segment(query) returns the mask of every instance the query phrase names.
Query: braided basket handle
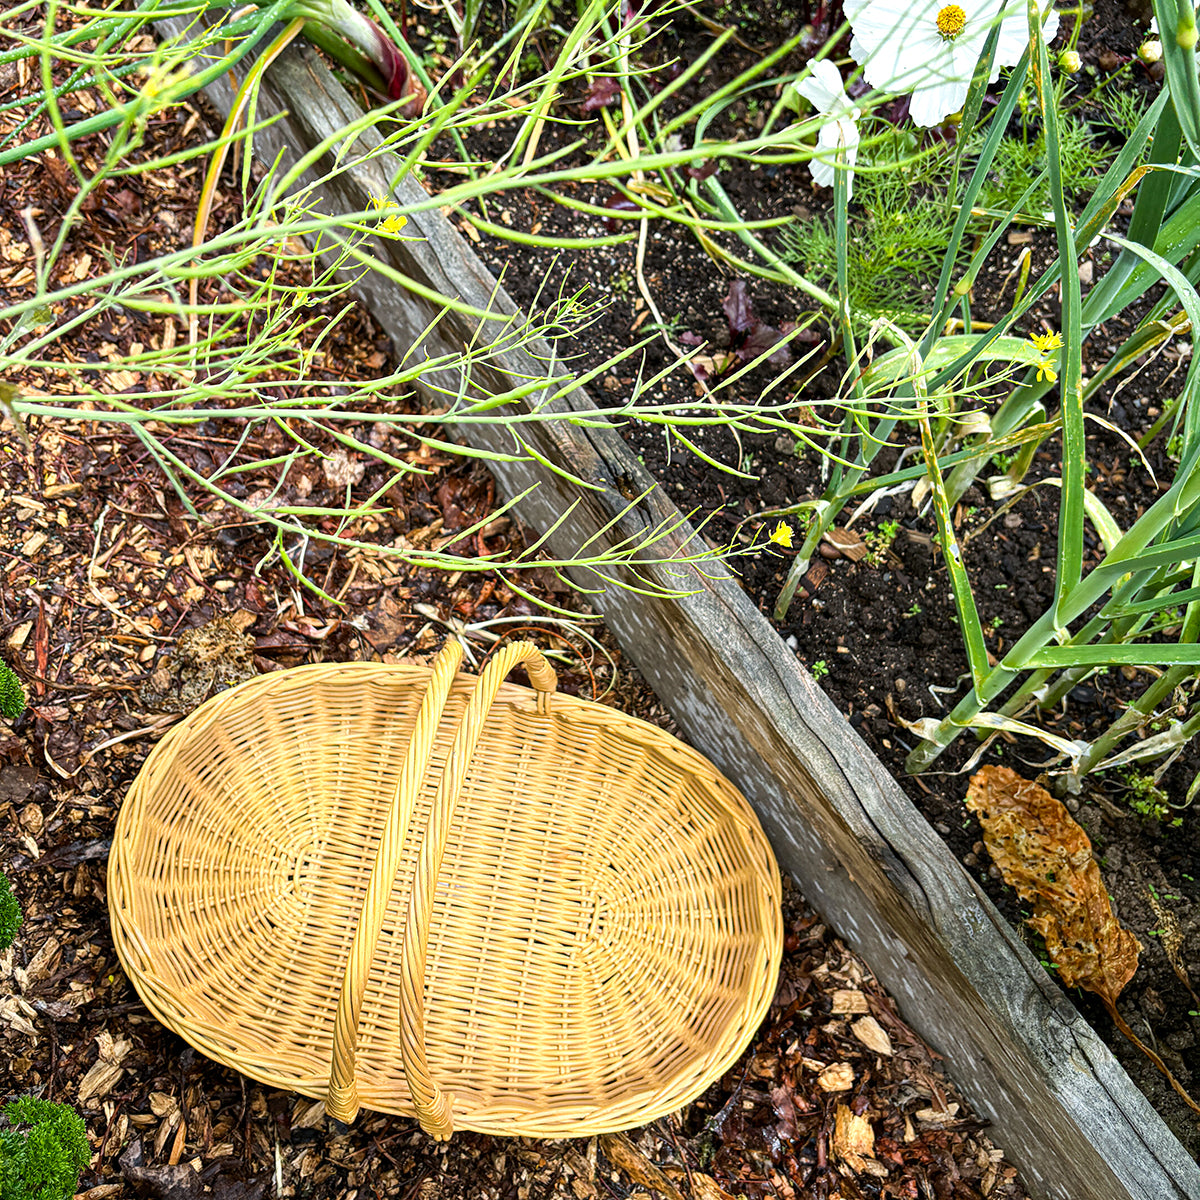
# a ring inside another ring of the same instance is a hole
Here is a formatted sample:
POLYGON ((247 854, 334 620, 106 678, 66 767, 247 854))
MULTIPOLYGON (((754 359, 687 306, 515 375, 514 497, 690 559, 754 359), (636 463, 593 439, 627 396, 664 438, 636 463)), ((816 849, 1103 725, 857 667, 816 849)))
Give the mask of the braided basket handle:
MULTIPOLYGON (((504 677, 522 660, 538 693, 538 710, 545 713, 558 682, 554 672, 534 644, 522 641, 500 649, 485 669, 462 717, 435 796, 410 893, 402 953, 400 1045, 406 1077, 422 1129, 440 1141, 452 1134, 451 1099, 431 1079, 424 1047, 424 974, 434 894, 455 805, 483 725, 504 677)), ((383 831, 344 976, 335 1024, 326 1112, 348 1124, 360 1110, 356 1082, 356 1040, 363 995, 418 792, 424 777, 445 706, 464 652, 459 642, 448 641, 435 661, 430 682, 417 717, 393 801, 383 831)))
POLYGON ((360 1108, 356 1079, 356 1054, 357 1030, 364 992, 419 789, 422 782, 450 691, 463 657, 462 643, 449 639, 437 656, 414 726, 388 815, 385 821, 342 982, 334 1028, 329 1085, 325 1103, 327 1114, 347 1124, 354 1120, 360 1108))
POLYGON ((424 1046, 424 981, 429 930, 437 881, 455 807, 472 756, 497 693, 508 672, 522 661, 538 693, 538 711, 545 713, 557 684, 555 673, 536 646, 526 641, 504 646, 485 667, 460 722, 436 794, 411 889, 402 952, 400 1024, 401 1049, 406 1077, 422 1129, 437 1140, 447 1140, 452 1132, 452 1098, 431 1079, 424 1046))

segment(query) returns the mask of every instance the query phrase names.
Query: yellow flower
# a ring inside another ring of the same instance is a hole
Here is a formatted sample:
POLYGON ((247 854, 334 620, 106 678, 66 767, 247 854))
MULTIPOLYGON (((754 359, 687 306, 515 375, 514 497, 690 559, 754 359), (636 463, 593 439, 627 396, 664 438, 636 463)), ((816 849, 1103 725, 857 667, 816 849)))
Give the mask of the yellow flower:
MULTIPOLYGON (((378 231, 384 235, 393 237, 397 236, 407 223, 407 219, 405 215, 398 213, 394 213, 384 218, 378 227, 378 231)), ((371 207, 377 211, 389 209, 395 207, 390 200, 380 196, 371 195, 369 203, 371 207)))
POLYGON ((791 549, 793 544, 792 540, 793 536, 792 528, 781 519, 769 536, 769 541, 786 549, 791 549))
POLYGON ((1052 363, 1050 360, 1044 360, 1038 364, 1036 380, 1040 382, 1045 379, 1052 383, 1056 382, 1057 376, 1052 363))
POLYGON ((1030 340, 1038 350, 1044 354, 1059 349, 1063 346, 1063 340, 1060 332, 1053 332, 1040 335, 1034 334, 1030 336, 1030 340))

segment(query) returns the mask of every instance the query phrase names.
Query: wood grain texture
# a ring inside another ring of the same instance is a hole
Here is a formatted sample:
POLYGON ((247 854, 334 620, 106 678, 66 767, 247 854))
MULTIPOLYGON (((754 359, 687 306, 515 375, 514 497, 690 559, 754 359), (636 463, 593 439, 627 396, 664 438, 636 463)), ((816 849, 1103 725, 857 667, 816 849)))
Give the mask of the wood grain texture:
MULTIPOLYGON (((1020 1168, 1032 1193, 1047 1200, 1200 1200, 1200 1171, 1088 1025, 1049 978, 732 578, 706 578, 693 571, 685 579, 695 594, 671 599, 645 598, 612 586, 596 601, 610 627, 692 742, 715 762, 756 807, 782 866, 796 878, 808 899, 864 958, 898 1000, 906 1020, 941 1053, 974 1106, 993 1121, 992 1135, 1020 1168)), ((550 552, 564 557, 616 517, 609 540, 624 538, 675 515, 674 507, 656 491, 631 511, 611 481, 627 476, 640 491, 653 483, 614 431, 561 424, 524 428, 539 453, 600 487, 582 494, 536 462, 494 464, 498 484, 508 496, 535 486, 518 511, 539 532, 579 501, 550 541, 550 552)), ((273 66, 259 101, 259 116, 288 112, 256 140, 256 151, 266 162, 328 136, 358 112, 313 53, 298 46, 273 66)), ((423 240, 379 244, 399 274, 444 294, 510 314, 514 308, 448 221, 431 209, 411 215, 409 229, 423 240)), ((393 282, 369 276, 358 290, 401 350, 417 340, 433 315, 432 305, 393 282)), ((387 186, 387 166, 380 160, 344 170, 322 188, 324 212, 357 210, 387 186)), ((524 352, 510 354, 476 374, 476 384, 501 391, 539 366, 524 352)), ((470 319, 450 314, 425 343, 430 355, 457 348, 473 333, 470 319)), ((509 452, 513 445, 502 428, 473 426, 463 434, 478 446, 509 452)), ((395 189, 400 205, 429 203, 420 184, 405 178, 395 189)), ((229 88, 223 80, 209 92, 217 106, 228 109, 229 88)), ((586 412, 590 400, 578 391, 561 408, 586 412)), ((684 578, 659 570, 658 579, 678 587, 684 578)), ((691 530, 675 537, 682 550, 691 530)))

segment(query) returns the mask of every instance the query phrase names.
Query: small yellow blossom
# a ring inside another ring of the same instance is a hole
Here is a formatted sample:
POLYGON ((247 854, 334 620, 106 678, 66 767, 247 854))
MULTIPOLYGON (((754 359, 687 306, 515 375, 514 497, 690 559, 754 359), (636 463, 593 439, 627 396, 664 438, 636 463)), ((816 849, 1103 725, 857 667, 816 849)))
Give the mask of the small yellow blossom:
POLYGON ((1044 379, 1052 383, 1056 382, 1057 378, 1057 374, 1054 368, 1053 363, 1049 360, 1044 360, 1038 364, 1036 380, 1040 382, 1044 379))
MULTIPOLYGON (((378 231, 384 235, 393 237, 397 236, 407 223, 407 219, 405 215, 398 213, 394 213, 384 218, 378 227, 378 231)), ((384 210, 394 207, 390 200, 383 197, 371 195, 370 200, 371 207, 376 210, 384 210)))
POLYGON ((1037 349, 1044 354, 1059 349, 1063 346, 1063 340, 1060 332, 1053 332, 1041 335, 1035 334, 1030 335, 1030 340, 1037 349))
POLYGON ((769 536, 769 541, 786 549, 791 549, 793 544, 793 531, 790 525, 780 520, 769 536))

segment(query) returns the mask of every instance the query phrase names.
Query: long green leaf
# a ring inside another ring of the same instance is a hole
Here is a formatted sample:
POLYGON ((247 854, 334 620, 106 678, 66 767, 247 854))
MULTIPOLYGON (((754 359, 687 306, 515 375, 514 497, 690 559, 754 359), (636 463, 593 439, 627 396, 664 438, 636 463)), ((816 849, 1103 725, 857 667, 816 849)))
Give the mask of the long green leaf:
POLYGON ((1129 614, 1152 612, 1161 612, 1200 600, 1200 586, 1174 591, 1168 591, 1148 599, 1106 606, 1101 615, 1110 619, 1129 614))
POLYGON ((948 571, 974 687, 979 688, 987 676, 990 666, 981 623, 953 524, 951 510, 937 458, 933 434, 925 411, 920 418, 921 439, 927 465, 939 535, 939 540, 948 571))
POLYGON ((1048 647, 1033 654, 1025 664, 1032 668, 1067 668, 1081 666, 1095 667, 1124 665, 1145 666, 1200 666, 1200 644, 1157 643, 1106 645, 1048 647))
MULTIPOLYGON (((974 205, 985 182, 1023 88, 1028 68, 1027 50, 1012 71, 979 152, 979 157, 959 203, 959 212, 949 238, 932 309, 933 318, 921 344, 922 353, 928 352, 951 302, 950 288, 955 262, 974 205)), ((987 74, 976 74, 971 91, 978 89, 980 94, 986 89, 987 74)), ((999 21, 989 35, 986 49, 991 50, 1000 30, 999 21)), ((968 103, 972 102, 973 96, 969 94, 968 103)))
POLYGON ((1200 159, 1200 80, 1197 69, 1197 29, 1192 0, 1154 0, 1154 8, 1158 23, 1163 51, 1163 63, 1181 129, 1195 158, 1200 159))
POLYGON ((1063 193, 1057 99, 1041 24, 1041 14, 1037 0, 1030 0, 1028 7, 1030 36, 1033 55, 1031 72, 1041 114, 1060 269, 1062 312, 1062 376, 1060 383, 1062 426, 1062 497, 1060 506, 1055 589, 1055 623, 1060 626, 1063 602, 1082 577, 1086 456, 1086 437, 1082 399, 1082 350, 1081 291, 1074 233, 1063 193))

